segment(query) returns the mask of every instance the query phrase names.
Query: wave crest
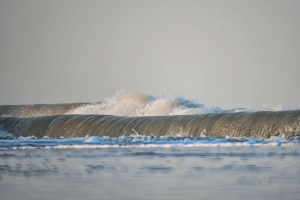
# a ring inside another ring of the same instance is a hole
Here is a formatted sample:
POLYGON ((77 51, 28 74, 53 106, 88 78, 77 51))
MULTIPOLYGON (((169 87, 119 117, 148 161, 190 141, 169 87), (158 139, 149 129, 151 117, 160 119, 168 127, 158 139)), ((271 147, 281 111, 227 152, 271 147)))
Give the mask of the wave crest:
POLYGON ((73 110, 68 114, 99 114, 123 116, 151 116, 174 115, 183 115, 198 114, 215 113, 224 112, 220 107, 209 108, 192 100, 188 100, 183 97, 177 97, 170 95, 163 96, 159 97, 155 97, 148 95, 138 93, 119 91, 113 97, 105 98, 103 102, 99 103, 84 105, 73 110))

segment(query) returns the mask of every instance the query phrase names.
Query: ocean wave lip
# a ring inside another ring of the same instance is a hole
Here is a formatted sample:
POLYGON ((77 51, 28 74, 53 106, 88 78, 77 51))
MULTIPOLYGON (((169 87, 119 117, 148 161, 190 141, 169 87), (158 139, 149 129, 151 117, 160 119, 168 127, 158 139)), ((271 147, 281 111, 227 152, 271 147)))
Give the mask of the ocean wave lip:
POLYGON ((48 148, 66 148, 70 149, 75 148, 81 149, 90 148, 117 147, 141 147, 145 148, 150 147, 159 147, 163 148, 180 147, 214 147, 257 146, 300 146, 300 138, 294 138, 293 140, 289 140, 277 137, 273 137, 269 139, 241 138, 227 138, 223 139, 219 138, 210 138, 208 137, 204 138, 182 137, 162 136, 158 137, 154 136, 124 136, 116 138, 105 137, 91 136, 93 137, 88 136, 79 138, 56 139, 47 137, 42 139, 37 139, 35 136, 25 137, 21 137, 17 139, 4 140, 0 140, 0 148, 3 149, 11 148, 16 149, 48 148))
POLYGON ((96 103, 67 103, 63 104, 43 104, 23 105, 0 105, 0 116, 16 116, 20 117, 39 116, 56 115, 60 115, 65 114, 77 108, 78 107, 86 105, 94 104, 96 103))
POLYGON ((196 114, 219 113, 225 112, 226 113, 239 112, 252 111, 242 108, 237 108, 228 110, 224 110, 218 107, 209 108, 202 104, 192 100, 190 100, 180 96, 167 95, 159 97, 137 93, 119 91, 116 95, 105 98, 102 102, 86 103, 76 103, 54 104, 19 105, 0 105, 0 116, 14 116, 19 117, 42 116, 56 115, 77 114, 100 114, 105 115, 128 116, 150 116, 173 115, 187 115, 196 114))
MULTIPOLYGON (((219 107, 208 107, 196 101, 188 99, 182 96, 164 95, 157 97, 145 94, 130 92, 118 91, 115 95, 105 98, 102 102, 82 103, 47 104, 23 105, 0 105, 0 116, 30 117, 31 116, 44 116, 57 115, 79 114, 92 115, 90 114, 125 116, 155 116, 184 115, 204 114, 215 113, 226 113, 249 112, 256 112, 261 110, 245 108, 234 108, 225 110, 219 107)), ((282 106, 276 106, 272 109, 268 109, 265 107, 262 111, 284 111, 282 106)))
POLYGON ((172 115, 180 115, 195 114, 212 113, 219 112, 222 110, 219 108, 208 108, 203 105, 193 101, 186 99, 182 97, 175 97, 170 95, 166 96, 159 97, 155 97, 148 95, 137 93, 127 93, 120 91, 114 96, 107 98, 100 104, 83 105, 69 112, 69 114, 104 114, 122 116, 149 116, 172 115))

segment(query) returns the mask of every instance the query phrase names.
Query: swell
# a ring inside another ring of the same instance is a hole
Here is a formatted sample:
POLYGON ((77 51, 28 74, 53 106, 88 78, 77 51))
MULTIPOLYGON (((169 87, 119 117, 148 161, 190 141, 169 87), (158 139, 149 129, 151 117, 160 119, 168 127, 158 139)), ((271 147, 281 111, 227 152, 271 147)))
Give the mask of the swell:
POLYGON ((25 117, 36 116, 55 115, 62 115, 68 113, 77 108, 80 107, 88 105, 100 104, 98 103, 67 103, 65 104, 44 104, 24 105, 0 105, 0 116, 12 116, 25 117))
POLYGON ((277 136, 287 138, 291 138, 300 135, 300 110, 294 111, 283 111, 273 112, 265 111, 249 113, 245 112, 235 113, 220 113, 197 115, 154 116, 134 117, 124 117, 108 115, 59 115, 31 117, 0 117, 0 124, 2 131, 8 132, 13 134, 17 137, 22 136, 29 136, 34 135, 39 138, 46 136, 53 138, 58 138, 62 136, 66 138, 75 137, 83 137, 87 135, 94 136, 101 136, 118 137, 123 135, 127 136, 135 134, 160 136, 165 135, 174 136, 179 134, 185 136, 199 137, 205 135, 209 137, 218 137, 223 138, 227 136, 234 137, 268 138, 272 136, 277 136))

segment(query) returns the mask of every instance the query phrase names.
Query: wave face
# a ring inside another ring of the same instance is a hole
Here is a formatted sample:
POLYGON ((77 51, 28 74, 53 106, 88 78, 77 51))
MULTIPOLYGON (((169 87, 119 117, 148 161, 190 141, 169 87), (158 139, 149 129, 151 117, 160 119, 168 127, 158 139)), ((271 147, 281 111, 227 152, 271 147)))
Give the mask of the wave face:
POLYGON ((300 135, 300 110, 288 111, 261 111, 251 112, 245 109, 222 110, 221 108, 209 108, 196 102, 179 97, 167 96, 156 98, 152 96, 143 94, 118 92, 115 96, 107 98, 102 102, 90 103, 54 104, 24 105, 6 105, 0 106, 0 138, 4 139, 23 136, 26 137, 33 135, 39 138, 45 137, 58 138, 62 136, 66 138, 75 137, 83 137, 87 135, 104 137, 103 136, 115 137, 135 135, 156 136, 174 136, 178 135, 186 137, 200 137, 204 136, 221 138, 230 137, 268 138, 275 136, 286 138, 292 138, 300 135))
POLYGON ((34 135, 40 138, 46 136, 53 138, 58 138, 61 136, 69 138, 72 137, 84 137, 85 135, 98 136, 118 137, 123 135, 128 136, 135 134, 150 136, 149 135, 159 136, 164 135, 175 136, 179 134, 183 136, 198 137, 204 136, 225 138, 226 136, 234 137, 269 138, 272 136, 277 136, 287 138, 295 137, 300 135, 300 111, 282 111, 276 112, 260 111, 262 112, 245 113, 247 112, 235 113, 220 113, 197 115, 152 116, 136 117, 127 117, 107 115, 59 115, 19 118, 21 117, 0 117, 1 130, 10 133, 18 137, 34 135))

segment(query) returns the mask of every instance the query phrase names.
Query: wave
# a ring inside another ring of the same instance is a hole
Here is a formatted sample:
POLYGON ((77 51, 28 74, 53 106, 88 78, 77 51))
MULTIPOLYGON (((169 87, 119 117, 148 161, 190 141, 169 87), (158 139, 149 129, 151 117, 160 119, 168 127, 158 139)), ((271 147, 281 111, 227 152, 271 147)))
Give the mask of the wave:
POLYGON ((206 107, 202 104, 198 103, 194 101, 188 100, 182 97, 175 97, 170 95, 159 97, 155 97, 148 95, 137 93, 127 93, 120 91, 115 95, 111 97, 107 98, 100 104, 95 104, 85 105, 78 107, 68 114, 101 114, 106 115, 129 116, 150 116, 173 115, 181 115, 200 114, 222 112, 223 110, 217 107, 215 108, 210 108, 206 107))
POLYGON ((148 95, 136 93, 119 91, 113 96, 106 98, 101 102, 87 103, 52 104, 22 105, 0 105, 0 116, 17 116, 22 117, 37 116, 54 115, 77 114, 100 114, 105 115, 128 116, 150 116, 173 115, 180 115, 203 114, 211 113, 232 112, 236 112, 247 111, 243 108, 238 108, 230 110, 224 110, 218 107, 214 107, 210 108, 191 100, 189 100, 183 97, 178 97, 167 95, 159 97, 155 97, 148 95))
POLYGON ((69 138, 74 137, 84 137, 84 135, 118 137, 123 135, 128 136, 134 134, 150 136, 160 136, 164 135, 173 136, 179 134, 183 136, 196 137, 200 137, 205 136, 221 138, 230 137, 269 138, 272 136, 278 136, 284 138, 292 138, 300 135, 300 110, 294 111, 285 111, 271 112, 265 111, 249 113, 250 112, 228 113, 213 113, 197 115, 151 116, 136 117, 103 115, 59 115, 31 117, 0 117, 0 123, 2 131, 13 134, 17 137, 34 135, 39 138, 46 136, 53 138, 58 138, 61 136, 69 138))
POLYGON ((79 107, 93 104, 97 104, 95 103, 68 103, 64 104, 44 104, 24 105, 0 105, 0 116, 15 116, 22 117, 39 116, 58 115, 62 115, 72 111, 73 110, 79 107))
POLYGON ((300 135, 300 110, 276 111, 253 111, 242 108, 238 108, 229 110, 224 110, 218 107, 209 108, 197 102, 180 97, 175 97, 170 95, 158 97, 136 93, 126 93, 122 91, 111 97, 105 98, 102 102, 88 103, 52 104, 22 105, 4 105, 0 106, 0 139, 6 139, 23 136, 26 137, 34 135, 38 138, 46 137, 57 138, 62 136, 66 138, 77 137, 83 137, 87 135, 104 137, 103 136, 115 137, 128 136, 135 134, 149 136, 164 136, 162 135, 172 136, 179 135, 187 137, 200 137, 204 136, 220 138, 231 137, 268 138, 275 136, 286 138, 293 138, 300 135))

